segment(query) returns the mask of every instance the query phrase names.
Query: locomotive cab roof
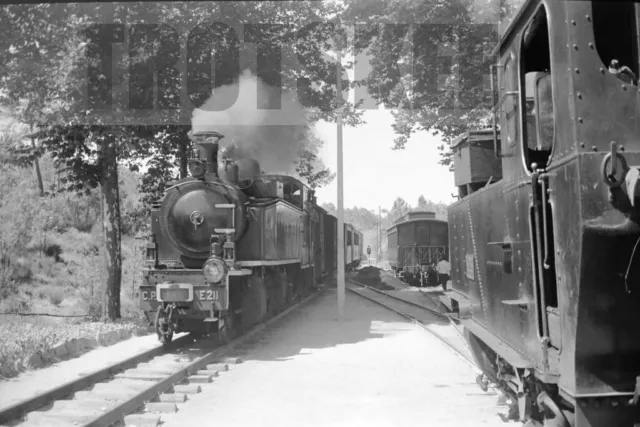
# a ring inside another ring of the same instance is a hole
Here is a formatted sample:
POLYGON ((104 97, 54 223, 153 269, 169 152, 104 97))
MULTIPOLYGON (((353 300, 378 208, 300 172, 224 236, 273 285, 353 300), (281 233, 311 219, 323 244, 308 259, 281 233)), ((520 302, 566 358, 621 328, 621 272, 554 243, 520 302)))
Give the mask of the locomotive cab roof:
POLYGON ((500 37, 499 41, 491 52, 491 57, 498 57, 502 49, 510 44, 512 38, 517 29, 523 25, 522 19, 522 15, 530 8, 535 7, 543 1, 540 0, 525 0, 508 24, 504 32, 500 37))

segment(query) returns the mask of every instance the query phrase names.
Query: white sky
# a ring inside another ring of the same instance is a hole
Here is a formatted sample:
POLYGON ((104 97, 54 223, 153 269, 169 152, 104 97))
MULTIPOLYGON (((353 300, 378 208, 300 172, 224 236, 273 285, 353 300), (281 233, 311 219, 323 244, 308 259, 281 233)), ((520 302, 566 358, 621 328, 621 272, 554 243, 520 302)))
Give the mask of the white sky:
MULTIPOLYGON (((367 123, 355 128, 343 126, 344 208, 362 207, 378 211, 378 205, 389 210, 397 197, 402 197, 412 206, 417 204, 418 197, 422 194, 428 201, 448 203, 455 201, 450 195, 457 192, 454 182, 453 173, 448 171, 448 167, 439 164, 440 153, 437 147, 442 144, 441 140, 427 132, 414 133, 403 150, 392 150, 393 142, 396 136, 392 127, 394 119, 390 111, 385 110, 383 106, 379 106, 377 110, 367 110, 362 118, 367 123)), ((337 127, 335 123, 319 122, 315 127, 316 134, 324 141, 321 157, 324 162, 333 172, 337 172, 337 127)), ((337 206, 337 175, 330 185, 319 189, 316 194, 320 203, 330 202, 337 206)), ((362 54, 354 58, 359 62, 363 75, 368 74, 370 67, 367 56, 362 54)), ((350 90, 347 96, 352 103, 355 99, 354 90, 350 90)), ((351 81, 354 81, 354 70, 350 69, 346 71, 351 81)), ((353 55, 347 55, 343 60, 343 64, 354 59, 353 55)), ((332 52, 327 54, 335 59, 332 52)))
MULTIPOLYGON (((424 132, 414 134, 404 150, 392 150, 395 135, 391 126, 394 120, 390 112, 381 109, 368 111, 363 115, 367 123, 357 128, 343 127, 344 204, 344 208, 363 207, 377 211, 379 204, 384 209, 390 209, 395 199, 400 196, 413 206, 421 194, 428 200, 447 203, 453 202, 452 193, 457 193, 452 172, 438 163, 440 156, 437 147, 441 143, 440 139, 424 132)), ((335 124, 322 122, 315 126, 317 134, 325 143, 321 152, 321 158, 332 171, 337 172, 337 128, 335 124)), ((318 189, 317 194, 319 203, 331 202, 337 206, 337 176, 332 183, 326 187, 318 189)))

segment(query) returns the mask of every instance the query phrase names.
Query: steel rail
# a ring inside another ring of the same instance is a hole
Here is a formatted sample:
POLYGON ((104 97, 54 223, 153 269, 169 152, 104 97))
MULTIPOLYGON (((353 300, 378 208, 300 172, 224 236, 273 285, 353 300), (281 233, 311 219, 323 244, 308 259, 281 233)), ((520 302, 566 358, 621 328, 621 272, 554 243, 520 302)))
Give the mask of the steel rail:
MULTIPOLYGON (((378 304, 408 319, 438 339, 448 347, 455 355, 460 357, 465 362, 478 374, 481 374, 482 372, 475 362, 446 338, 431 328, 426 324, 407 313, 392 307, 382 301, 376 299, 357 291, 354 287, 347 286, 348 290, 362 297, 378 304)), ((451 322, 449 326, 453 328, 457 334, 462 335, 453 322, 450 316, 436 311, 432 309, 403 299, 358 282, 353 280, 349 281, 365 288, 373 291, 387 298, 397 300, 405 304, 418 307, 427 311, 433 314, 437 314, 441 317, 445 317, 451 322)))
MULTIPOLYGON (((350 279, 350 281, 360 286, 364 287, 373 291, 384 295, 391 298, 408 304, 425 310, 430 311, 434 314, 443 318, 450 319, 452 318, 447 314, 435 309, 421 305, 412 301, 406 300, 397 296, 390 294, 389 293, 361 283, 357 281, 350 279)), ((435 301, 429 297, 431 301, 435 301)))
POLYGON ((15 420, 23 418, 27 413, 34 411, 54 401, 59 400, 78 391, 84 390, 94 384, 104 381, 119 372, 130 368, 161 355, 183 347, 193 342, 193 337, 189 334, 178 338, 166 346, 159 344, 155 347, 135 355, 127 359, 98 370, 86 375, 39 394, 35 396, 16 403, 0 411, 0 424, 5 424, 15 420))
MULTIPOLYGON (((230 342, 213 350, 171 373, 167 373, 166 377, 158 381, 147 381, 150 385, 103 413, 95 416, 87 415, 88 420, 77 421, 75 425, 89 427, 100 427, 109 426, 122 421, 125 416, 134 412, 156 397, 197 372, 207 365, 234 351, 238 345, 242 344, 257 333, 301 307, 322 293, 325 288, 320 288, 309 296, 269 319, 255 326, 230 342)), ((193 336, 190 334, 179 338, 165 346, 159 346, 107 367, 31 398, 18 403, 0 412, 0 424, 14 424, 18 420, 24 421, 24 417, 30 413, 73 394, 109 379, 117 373, 127 370, 161 355, 169 354, 194 342, 193 336)))

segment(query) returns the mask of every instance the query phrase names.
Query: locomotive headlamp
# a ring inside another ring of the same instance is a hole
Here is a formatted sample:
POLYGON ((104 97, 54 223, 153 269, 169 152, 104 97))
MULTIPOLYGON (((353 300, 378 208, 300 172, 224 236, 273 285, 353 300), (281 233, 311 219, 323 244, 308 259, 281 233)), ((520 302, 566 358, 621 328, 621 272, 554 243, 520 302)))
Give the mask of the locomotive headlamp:
POLYGON ((222 281, 226 273, 227 269, 226 265, 222 259, 218 258, 209 258, 205 263, 203 267, 203 273, 207 282, 212 283, 218 283, 222 281))

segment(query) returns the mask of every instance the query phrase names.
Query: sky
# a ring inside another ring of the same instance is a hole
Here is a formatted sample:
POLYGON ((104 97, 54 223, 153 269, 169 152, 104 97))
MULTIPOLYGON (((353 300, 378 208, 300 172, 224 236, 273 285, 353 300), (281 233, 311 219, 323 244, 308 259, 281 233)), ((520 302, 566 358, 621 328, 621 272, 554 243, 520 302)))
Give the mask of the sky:
MULTIPOLYGON (((365 112, 364 118, 367 123, 356 128, 343 127, 344 208, 360 207, 375 210, 380 206, 389 210, 397 197, 403 197, 411 206, 416 205, 420 195, 434 202, 450 203, 454 201, 451 194, 457 193, 452 172, 438 163, 440 156, 437 146, 441 144, 441 140, 427 132, 414 133, 404 150, 393 150, 394 131, 391 126, 394 120, 391 112, 380 109, 365 112)), ((332 171, 337 171, 337 126, 333 123, 320 122, 315 128, 317 134, 325 143, 321 152, 321 158, 332 171)), ((337 206, 337 178, 327 186, 316 191, 319 203, 330 202, 337 206)))
MULTIPOLYGON (((401 197, 411 205, 415 206, 420 195, 433 202, 450 203, 454 201, 452 193, 458 194, 454 182, 453 172, 449 172, 448 167, 439 164, 440 152, 437 147, 443 143, 439 137, 435 137, 429 132, 414 133, 403 150, 392 150, 393 142, 396 136, 392 127, 394 119, 390 111, 379 105, 378 110, 367 110, 362 118, 366 123, 355 128, 343 126, 344 208, 362 207, 377 211, 378 207, 390 209, 396 197, 401 197)), ((320 156, 324 162, 333 172, 337 172, 337 124, 320 121, 315 126, 315 131, 318 137, 325 142, 320 156)), ((327 186, 316 191, 319 203, 332 203, 337 206, 337 177, 327 186)), ((359 72, 366 76, 370 71, 369 58, 364 54, 360 54, 355 59, 353 55, 346 55, 342 64, 355 60, 359 63, 359 72)), ((356 101, 354 91, 350 90, 345 96, 352 102, 356 101)), ((354 81, 354 69, 348 69, 349 80, 354 81)), ((334 59, 333 53, 327 54, 334 59)))

